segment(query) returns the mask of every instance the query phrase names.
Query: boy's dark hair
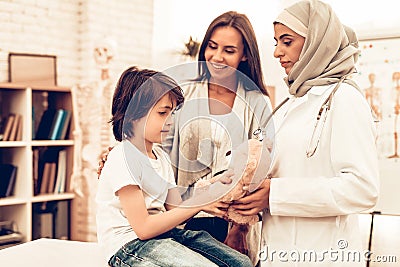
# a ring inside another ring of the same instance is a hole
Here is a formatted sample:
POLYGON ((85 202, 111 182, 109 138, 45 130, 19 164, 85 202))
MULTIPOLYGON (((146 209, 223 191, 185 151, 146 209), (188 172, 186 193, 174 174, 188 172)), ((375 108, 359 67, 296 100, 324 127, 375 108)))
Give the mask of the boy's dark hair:
POLYGON ((130 138, 134 135, 133 130, 133 121, 141 118, 147 115, 150 110, 165 94, 169 94, 171 98, 176 100, 176 105, 179 106, 184 100, 181 88, 179 86, 172 78, 161 72, 148 69, 140 69, 136 66, 132 66, 123 72, 118 82, 113 96, 112 107, 112 117, 110 121, 113 126, 113 133, 116 140, 121 141, 126 138, 130 138))

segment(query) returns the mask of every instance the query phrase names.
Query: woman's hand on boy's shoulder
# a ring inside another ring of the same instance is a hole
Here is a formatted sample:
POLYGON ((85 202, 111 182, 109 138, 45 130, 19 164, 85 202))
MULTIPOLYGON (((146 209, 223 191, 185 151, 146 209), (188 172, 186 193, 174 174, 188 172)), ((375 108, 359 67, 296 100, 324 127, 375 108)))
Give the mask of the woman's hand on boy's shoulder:
POLYGON ((107 147, 109 148, 105 151, 103 151, 103 152, 100 156, 100 161, 99 159, 98 165, 99 165, 97 169, 98 178, 100 178, 101 172, 107 159, 109 152, 115 147, 107 147))

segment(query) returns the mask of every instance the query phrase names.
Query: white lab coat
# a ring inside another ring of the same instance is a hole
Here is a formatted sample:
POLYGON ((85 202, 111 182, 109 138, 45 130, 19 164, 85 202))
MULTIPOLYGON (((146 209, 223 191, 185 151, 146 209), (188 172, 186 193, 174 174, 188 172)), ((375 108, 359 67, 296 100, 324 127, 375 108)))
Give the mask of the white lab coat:
POLYGON ((313 87, 304 97, 293 97, 273 116, 276 129, 274 158, 271 166, 273 177, 271 181, 269 212, 265 212, 263 218, 261 266, 365 266, 364 256, 365 248, 361 248, 361 240, 356 213, 372 208, 376 204, 379 186, 378 160, 375 143, 376 133, 375 124, 369 107, 362 94, 350 85, 343 83, 335 94, 316 152, 312 157, 307 158, 306 153, 320 107, 333 89, 334 85, 313 87), (361 253, 361 259, 359 263, 347 259, 348 252, 361 253), (316 260, 307 260, 311 255, 317 255, 316 260), (302 257, 298 261, 298 254, 302 257), (309 254, 303 254, 307 250, 309 254), (305 261, 303 255, 307 255, 305 261))

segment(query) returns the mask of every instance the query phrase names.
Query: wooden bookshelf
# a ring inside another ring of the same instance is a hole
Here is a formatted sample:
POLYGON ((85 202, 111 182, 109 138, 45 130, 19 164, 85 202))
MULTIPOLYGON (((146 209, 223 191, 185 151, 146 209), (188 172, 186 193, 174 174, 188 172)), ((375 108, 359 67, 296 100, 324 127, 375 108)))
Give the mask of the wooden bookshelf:
MULTIPOLYGON (((12 113, 19 113, 22 117, 22 140, 14 141, 0 141, 0 163, 5 163, 12 164, 18 167, 13 194, 12 196, 0 198, 0 221, 16 221, 19 231, 24 237, 23 242, 32 240, 32 231, 34 209, 33 206, 42 203, 58 201, 72 200, 75 196, 71 189, 71 179, 73 172, 74 149, 75 143, 73 132, 74 132, 74 114, 71 88, 58 86, 31 86, 27 84, 5 83, 0 83, 0 114, 3 123, 5 117, 12 113), (33 166, 34 161, 33 152, 36 149, 45 149, 47 148, 58 148, 66 151, 66 169, 65 192, 61 193, 50 193, 34 195, 33 166), (46 108, 65 109, 71 110, 72 114, 65 140, 35 140, 32 138, 38 126, 38 121, 46 108)), ((70 217, 68 224, 70 225, 70 217)))

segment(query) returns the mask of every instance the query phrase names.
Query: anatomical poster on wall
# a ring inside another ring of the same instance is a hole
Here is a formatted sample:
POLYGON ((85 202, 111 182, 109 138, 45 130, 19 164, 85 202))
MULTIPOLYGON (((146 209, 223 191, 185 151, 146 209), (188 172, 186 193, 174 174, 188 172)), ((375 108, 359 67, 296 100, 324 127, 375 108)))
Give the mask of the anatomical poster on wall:
POLYGON ((392 38, 373 40, 366 40, 360 41, 359 47, 360 51, 359 60, 357 66, 358 73, 354 77, 362 90, 376 116, 379 121, 378 126, 378 150, 380 158, 395 159, 400 159, 400 88, 400 37, 398 38, 392 38))

